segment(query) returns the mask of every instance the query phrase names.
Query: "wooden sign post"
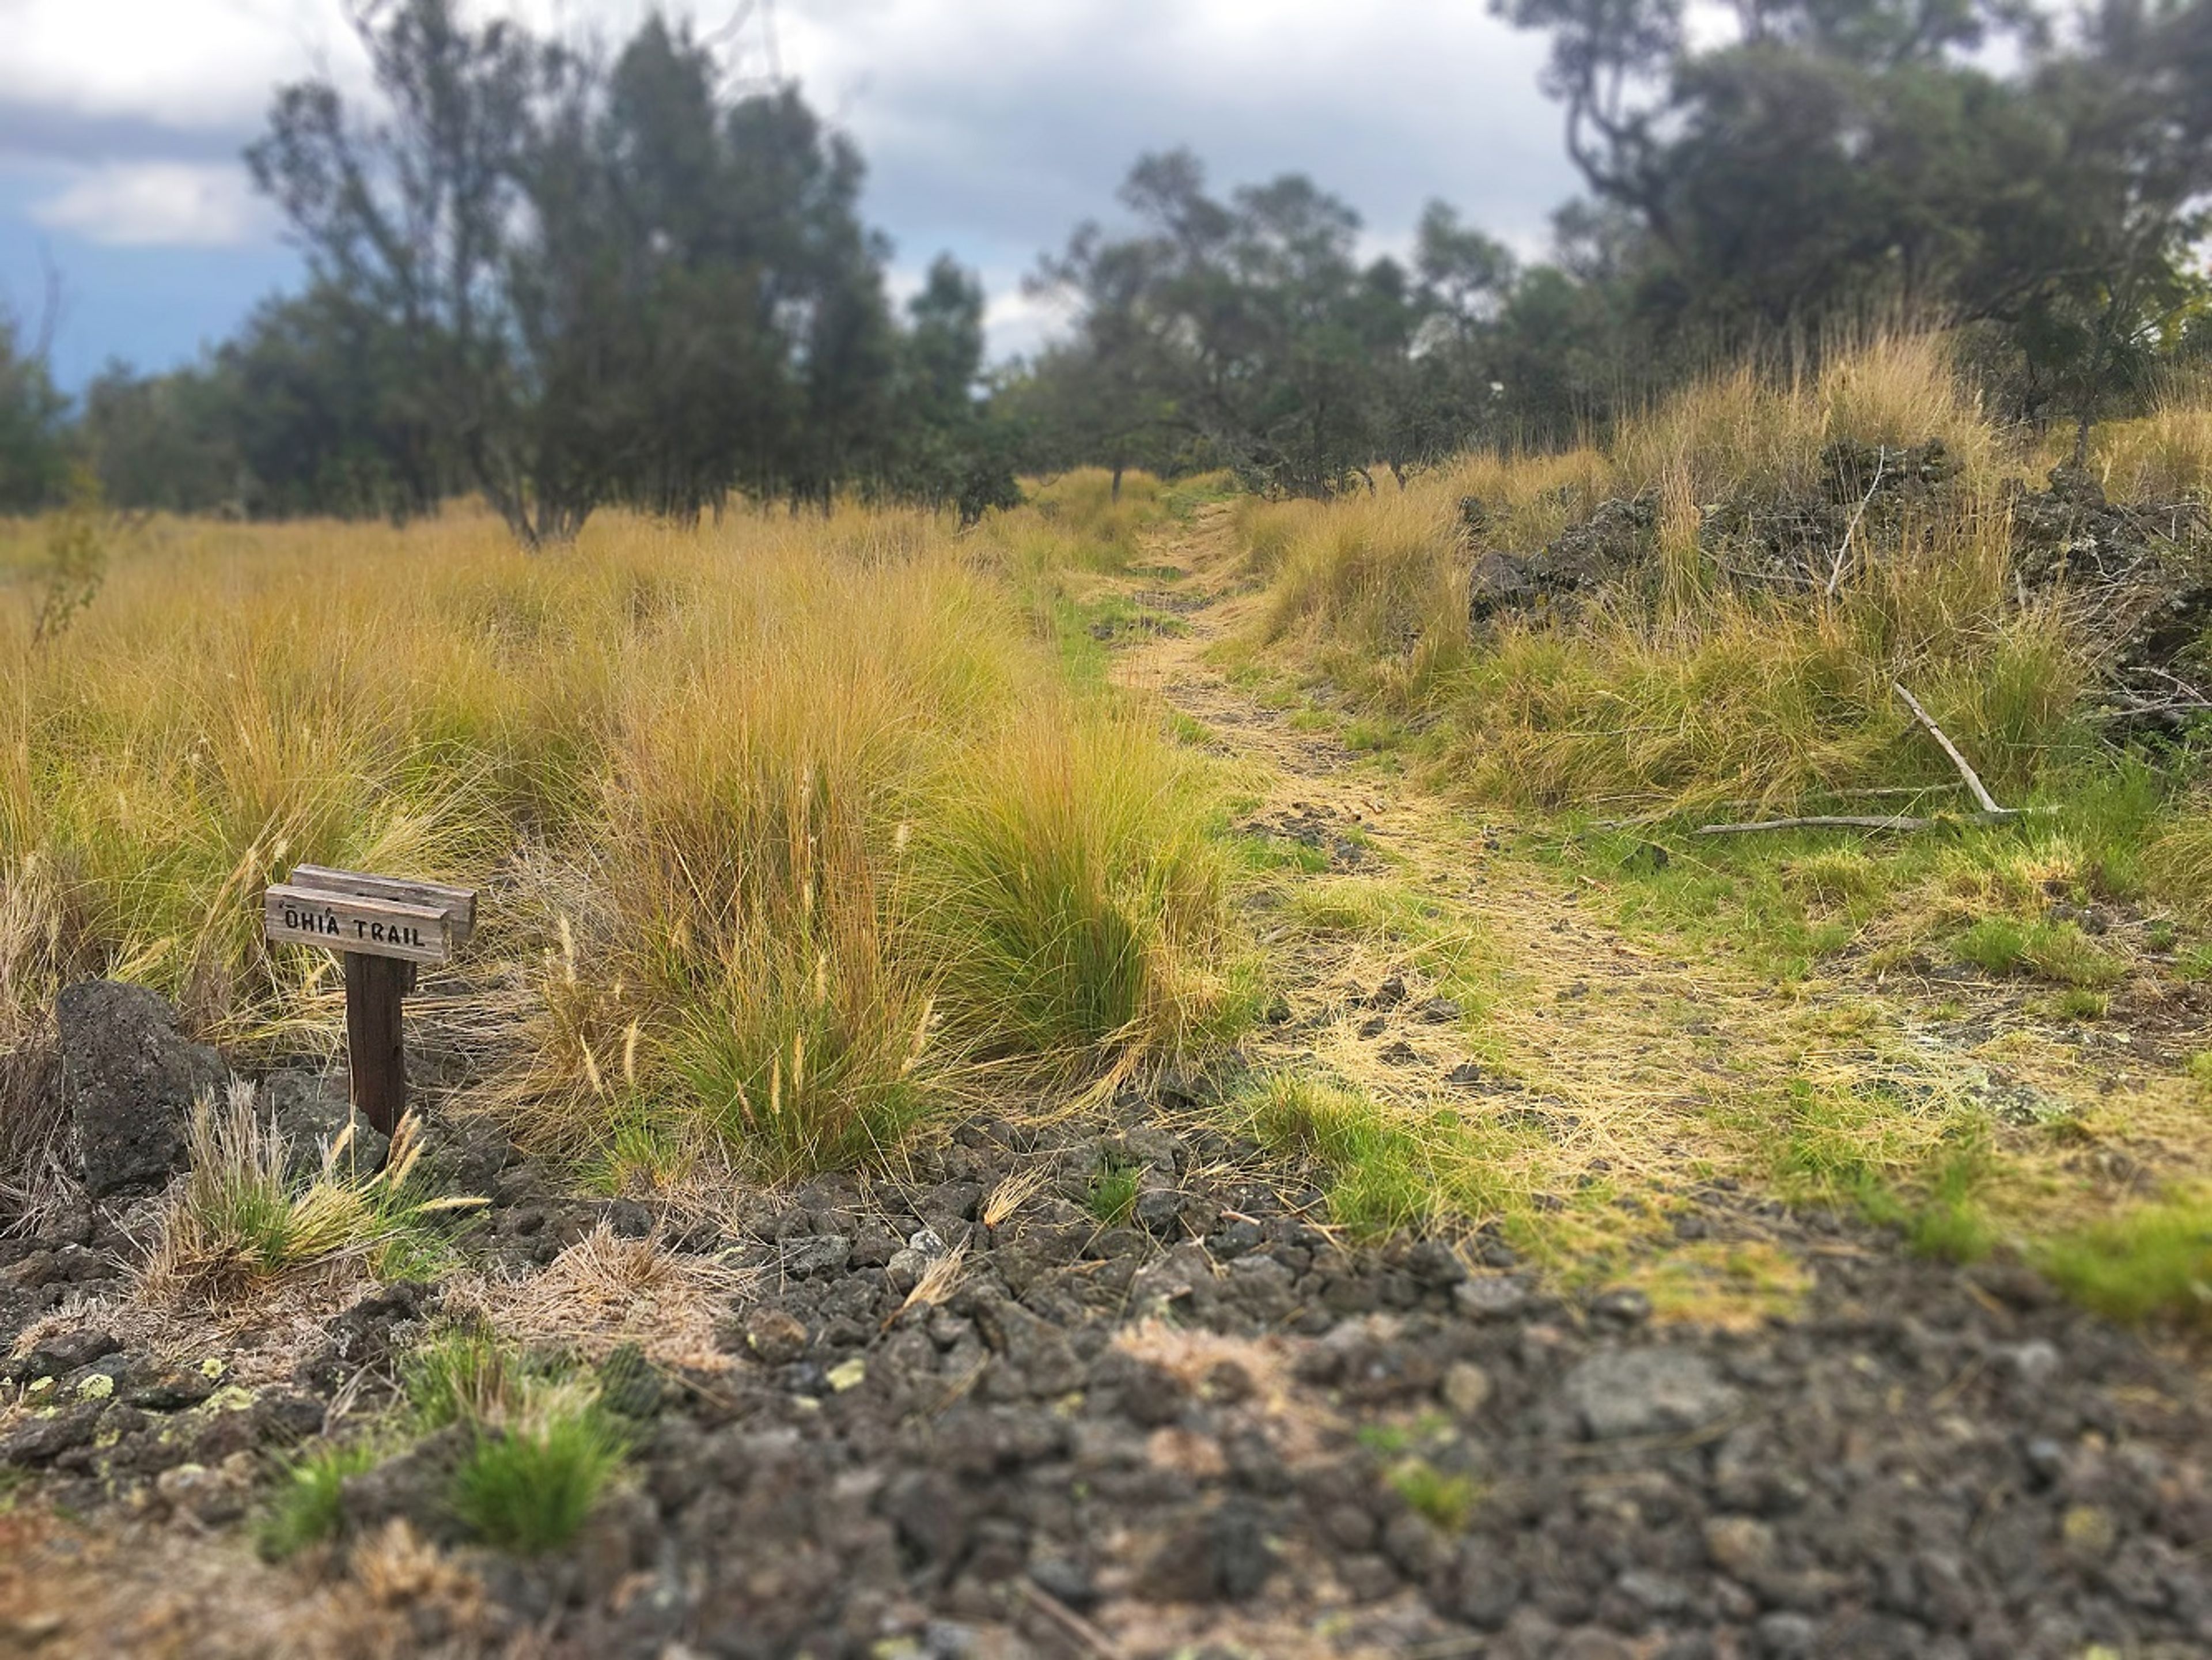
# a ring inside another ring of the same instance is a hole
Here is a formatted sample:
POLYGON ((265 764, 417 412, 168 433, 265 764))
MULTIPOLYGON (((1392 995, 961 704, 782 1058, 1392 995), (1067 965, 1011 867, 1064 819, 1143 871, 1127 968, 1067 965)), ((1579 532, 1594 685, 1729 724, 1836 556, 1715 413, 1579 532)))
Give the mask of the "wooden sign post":
POLYGON ((270 941, 319 945, 343 954, 349 1055, 354 1104, 380 1134, 392 1134, 406 1107, 407 1088, 401 1000, 414 989, 419 964, 444 963, 474 930, 475 893, 471 890, 303 865, 295 870, 289 882, 271 885, 264 894, 265 935, 270 941))

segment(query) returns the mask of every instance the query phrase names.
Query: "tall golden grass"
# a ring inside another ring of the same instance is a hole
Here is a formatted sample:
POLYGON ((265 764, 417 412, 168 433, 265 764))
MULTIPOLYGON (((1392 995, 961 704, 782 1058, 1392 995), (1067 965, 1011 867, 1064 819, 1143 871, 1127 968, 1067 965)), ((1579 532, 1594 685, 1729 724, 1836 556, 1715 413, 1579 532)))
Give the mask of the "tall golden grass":
POLYGON ((526 558, 483 517, 459 514, 409 528, 155 523, 118 551, 105 591, 58 640, 29 644, 27 585, 0 586, 0 1126, 23 1154, 40 1140, 47 1012, 60 982, 97 972, 142 979, 177 997, 196 1031, 243 1047, 335 1046, 337 998, 327 956, 261 942, 259 889, 306 860, 465 882, 488 891, 477 944, 430 989, 443 1006, 488 1010, 476 1026, 497 1094, 549 1145, 585 1153, 626 1134, 689 1137, 777 1170, 866 1157, 930 1110, 999 1079, 1056 1079, 1172 1054, 1236 1015, 1241 996, 1203 784, 1144 714, 1072 693, 1004 575, 1025 556, 1113 561, 1094 525, 1022 510, 966 538, 930 514, 842 508, 827 520, 741 514, 696 532, 603 515, 571 556, 526 558))
MULTIPOLYGON (((1746 369, 1711 378, 1626 424, 1608 447, 1550 455, 1469 457, 1395 490, 1322 505, 1253 506, 1242 517, 1254 564, 1273 574, 1255 642, 1284 648, 1398 715, 1432 730, 1437 778, 1459 791, 1533 809, 1694 810, 1726 800, 1788 803, 1881 787, 1950 782, 1940 754, 1917 742, 1892 683, 1905 679, 2000 790, 2020 793, 2078 749, 2080 699, 2092 673, 2063 589, 2025 598, 2013 571, 2007 478, 2039 479, 2051 459, 1991 422, 1936 335, 1883 337, 1793 380, 1746 369), (1838 590, 1756 592, 1729 581, 1700 524, 1717 504, 1798 498, 1819 489, 1822 452, 1838 440, 1911 446, 1940 439, 1961 468, 1943 503, 1856 549, 1838 590), (1571 628, 1539 617, 1495 621, 1478 642, 1468 626, 1468 569, 1484 549, 1530 553, 1607 498, 1642 495, 1656 504, 1647 574, 1638 585, 1584 606, 1571 628), (1482 503, 1483 528, 1469 536, 1462 505, 1470 496, 1482 503)), ((2116 496, 2203 494, 2212 486, 2212 430, 2204 410, 2178 407, 2100 431, 2095 456, 2116 496)))

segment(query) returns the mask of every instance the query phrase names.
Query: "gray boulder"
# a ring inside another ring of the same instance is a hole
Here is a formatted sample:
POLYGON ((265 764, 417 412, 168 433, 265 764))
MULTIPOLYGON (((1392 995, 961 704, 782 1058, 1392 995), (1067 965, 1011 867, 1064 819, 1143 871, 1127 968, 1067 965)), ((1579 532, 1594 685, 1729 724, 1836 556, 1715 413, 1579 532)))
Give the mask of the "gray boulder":
POLYGON ((354 1131, 335 1164, 340 1176, 366 1177, 384 1166, 390 1141, 352 1107, 344 1075, 323 1075, 299 1070, 282 1070, 262 1079, 258 1091, 258 1114, 287 1138, 289 1148, 289 1168, 295 1178, 311 1178, 322 1171, 325 1148, 337 1147, 349 1122, 354 1131))
POLYGON ((1578 1415, 1586 1433, 1594 1440, 1698 1432, 1735 1412, 1741 1404, 1740 1392, 1722 1379, 1711 1362, 1700 1353, 1683 1348, 1656 1347, 1602 1351, 1581 1362, 1565 1377, 1562 1393, 1567 1405, 1578 1415))
POLYGON ((215 1050, 187 1041, 179 1028, 177 1012, 167 1000, 145 988, 114 982, 90 982, 67 988, 58 999, 64 1107, 71 1122, 87 1187, 94 1196, 157 1187, 185 1162, 188 1129, 195 1098, 221 1090, 228 1074, 215 1050))

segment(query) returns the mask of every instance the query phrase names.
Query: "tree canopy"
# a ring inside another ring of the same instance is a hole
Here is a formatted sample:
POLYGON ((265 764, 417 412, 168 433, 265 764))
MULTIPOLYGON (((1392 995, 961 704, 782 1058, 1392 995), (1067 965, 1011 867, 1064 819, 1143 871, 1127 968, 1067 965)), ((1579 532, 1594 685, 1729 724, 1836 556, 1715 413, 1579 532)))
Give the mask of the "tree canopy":
POLYGON ((193 368, 146 379, 112 368, 70 409, 21 329, 0 326, 0 511, 58 501, 80 450, 118 503, 195 511, 412 516, 474 491, 530 546, 565 541, 601 503, 692 517, 733 499, 824 505, 843 490, 954 506, 969 520, 1014 498, 1017 470, 1228 467, 1257 489, 1319 496, 1409 471, 1466 447, 1564 442, 1722 356, 1775 350, 1803 358, 1881 322, 1954 325, 2004 413, 2076 428, 2145 398, 2165 371, 2212 361, 2212 292, 2203 254, 2212 201, 2212 0, 2101 0, 2066 21, 2021 0, 1743 0, 1692 25, 1682 0, 1489 0, 1503 16, 1550 40, 1544 79, 1587 192, 1559 210, 1547 258, 1525 259, 1442 202, 1430 204, 1401 254, 1375 256, 1355 208, 1301 173, 1219 189, 1188 150, 1145 155, 1127 175, 1117 222, 1081 224, 1028 282, 1066 308, 1067 328, 1028 362, 986 368, 981 283, 941 257, 902 306, 890 295, 888 243, 861 218, 862 158, 788 86, 735 96, 699 38, 656 15, 611 52, 591 52, 439 0, 356 0, 374 97, 315 78, 279 89, 248 163, 307 256, 307 277, 193 368))

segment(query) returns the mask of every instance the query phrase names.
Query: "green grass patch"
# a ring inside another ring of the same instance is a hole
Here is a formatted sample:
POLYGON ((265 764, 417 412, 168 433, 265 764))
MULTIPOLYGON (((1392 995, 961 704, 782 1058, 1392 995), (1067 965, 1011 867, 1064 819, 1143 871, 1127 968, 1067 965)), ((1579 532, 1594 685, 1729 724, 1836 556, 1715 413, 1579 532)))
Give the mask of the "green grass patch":
POLYGON ((2074 922, 2022 921, 2006 916, 1989 916, 1976 921, 1953 943, 1958 959, 1978 965, 1995 976, 2030 975, 2077 988, 2092 989, 2113 985, 2126 976, 2125 964, 2099 946, 2074 922))
POLYGON ((1480 1486, 1469 1475, 1443 1472, 1423 1458, 1403 1459, 1390 1468, 1385 1479, 1413 1510, 1449 1535, 1462 1532, 1472 1520, 1480 1498, 1480 1486))
MULTIPOLYGON (((1554 1256, 1574 1220, 1540 1207, 1535 1195, 1502 1178, 1500 1172, 1543 1133, 1534 1121, 1517 1125, 1500 1117, 1472 1122, 1449 1108, 1420 1113, 1386 1104, 1345 1081, 1280 1070, 1251 1079, 1231 1104, 1239 1126, 1271 1151, 1307 1160, 1321 1181, 1333 1221, 1358 1237, 1374 1238, 1449 1217, 1461 1223, 1497 1219, 1516 1247, 1554 1256)), ((1597 1208, 1610 1196, 1601 1184, 1584 1190, 1578 1198, 1597 1208)))
POLYGON ((519 1400, 528 1376, 519 1353, 488 1331, 472 1323, 447 1328, 412 1351, 401 1365, 402 1387, 419 1426, 427 1432, 454 1425, 487 1422, 504 1415, 519 1400))
POLYGON ((1775 1164, 1784 1194, 1798 1201, 1852 1208, 1876 1224, 1898 1227, 1916 1253, 1960 1262, 1985 1256, 1995 1241, 1979 1195, 1995 1171, 1987 1122, 1978 1111, 1964 1106, 1934 1107, 1888 1084, 1863 1083, 1850 1088, 1823 1087, 1802 1078, 1789 1085, 1784 1111, 1785 1132, 1775 1164))
POLYGON ((377 1450, 367 1442, 354 1442, 325 1449, 285 1467, 278 1493, 258 1529, 258 1545, 265 1559, 283 1560, 311 1546, 336 1538, 343 1522, 343 1488, 345 1480, 374 1468, 381 1460, 377 1450))
POLYGON ((601 1402, 599 1380, 556 1359, 532 1359, 479 1326, 456 1326, 440 1333, 410 1356, 403 1369, 404 1383, 417 1427, 425 1432, 458 1425, 467 1432, 467 1449, 452 1475, 447 1498, 455 1514, 481 1541, 516 1554, 533 1554, 560 1548, 573 1536, 623 1460, 626 1443, 619 1425, 601 1402))
POLYGON ((2198 1195, 2140 1207, 2051 1242, 2039 1256, 2042 1270, 2070 1297, 2107 1316, 2129 1323, 2166 1318, 2201 1326, 2212 1322, 2212 1199, 2198 1195))
POLYGON ((1377 1237, 1427 1219, 1439 1195, 1422 1143, 1365 1092, 1297 1074, 1278 1073, 1260 1082, 1249 1104, 1252 1134, 1267 1148, 1309 1158, 1328 1174, 1331 1219, 1358 1234, 1377 1237))
POLYGON ((624 1456, 623 1438, 593 1400, 558 1406, 544 1404, 520 1420, 481 1432, 453 1476, 450 1499, 456 1514, 477 1538, 493 1547, 521 1554, 539 1554, 567 1544, 582 1525, 624 1456))
POLYGON ((1133 1217, 1139 1187, 1140 1170, 1137 1165, 1110 1158, 1091 1176, 1088 1193, 1088 1209, 1101 1224, 1109 1227, 1126 1225, 1133 1217))

